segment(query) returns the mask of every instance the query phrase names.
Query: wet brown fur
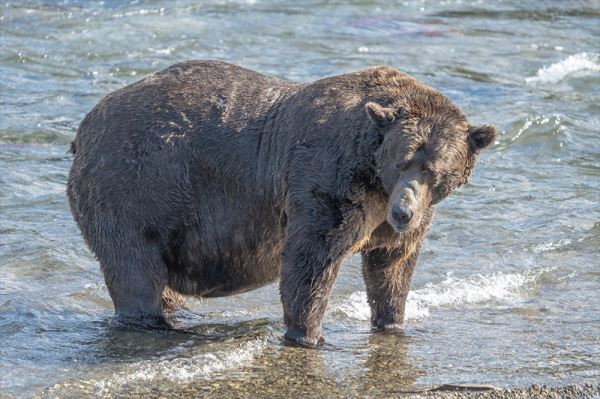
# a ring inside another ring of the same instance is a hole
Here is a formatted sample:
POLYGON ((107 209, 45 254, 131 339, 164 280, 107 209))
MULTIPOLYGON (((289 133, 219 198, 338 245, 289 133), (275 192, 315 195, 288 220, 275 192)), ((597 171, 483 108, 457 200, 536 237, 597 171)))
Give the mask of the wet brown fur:
POLYGON ((479 150, 493 142, 494 130, 490 127, 472 128, 458 108, 438 92, 393 69, 378 67, 305 84, 296 84, 269 77, 227 63, 215 61, 189 61, 169 67, 105 97, 83 120, 71 149, 74 155, 67 190, 72 211, 87 243, 99 260, 118 318, 163 324, 163 307, 179 305, 178 294, 206 297, 229 295, 254 289, 279 279, 288 338, 307 346, 321 342, 321 324, 332 286, 343 258, 354 252, 363 253, 363 270, 374 327, 385 330, 399 329, 421 241, 433 217, 433 205, 468 180, 479 150), (392 227, 386 220, 392 195, 407 180, 408 163, 415 183, 414 225, 392 227))

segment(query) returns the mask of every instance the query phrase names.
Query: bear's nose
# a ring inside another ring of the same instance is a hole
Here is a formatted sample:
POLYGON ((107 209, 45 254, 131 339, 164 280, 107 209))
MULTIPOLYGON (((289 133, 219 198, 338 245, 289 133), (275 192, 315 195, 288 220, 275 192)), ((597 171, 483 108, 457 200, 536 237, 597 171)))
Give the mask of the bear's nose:
POLYGON ((410 209, 394 204, 392 208, 392 216, 398 225, 405 225, 409 223, 412 218, 412 212, 410 209))

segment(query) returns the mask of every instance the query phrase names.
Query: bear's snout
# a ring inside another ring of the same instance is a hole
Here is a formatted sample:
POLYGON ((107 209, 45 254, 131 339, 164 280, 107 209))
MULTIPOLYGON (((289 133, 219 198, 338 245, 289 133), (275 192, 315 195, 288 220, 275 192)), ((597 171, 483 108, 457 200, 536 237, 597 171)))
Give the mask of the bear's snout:
POLYGON ((408 207, 398 205, 393 203, 391 211, 391 216, 393 220, 396 227, 404 228, 410 221, 412 219, 413 213, 408 207))
POLYGON ((423 193, 423 187, 416 180, 412 180, 406 183, 398 185, 390 199, 388 210, 387 221, 397 232, 401 233, 411 229, 418 225, 423 193))

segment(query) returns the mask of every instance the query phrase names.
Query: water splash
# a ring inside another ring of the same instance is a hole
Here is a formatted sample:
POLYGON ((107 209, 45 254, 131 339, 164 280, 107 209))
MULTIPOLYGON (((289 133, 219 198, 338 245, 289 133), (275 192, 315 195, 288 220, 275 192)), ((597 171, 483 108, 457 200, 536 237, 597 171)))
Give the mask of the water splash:
POLYGON ((584 53, 586 52, 572 55, 561 61, 540 69, 538 70, 536 75, 525 79, 527 84, 548 83, 556 83, 562 80, 569 75, 577 72, 581 72, 585 71, 590 72, 596 72, 600 71, 600 55, 593 53, 584 53))
MULTIPOLYGON (((540 268, 539 270, 521 273, 496 273, 489 275, 479 275, 461 279, 450 277, 440 283, 435 284, 430 283, 421 288, 410 292, 407 301, 405 313, 405 320, 427 318, 431 308, 442 307, 450 307, 459 308, 466 305, 472 305, 490 302, 508 303, 516 301, 524 297, 528 286, 534 284, 541 275, 549 270, 540 268)), ((370 312, 365 291, 358 291, 353 293, 348 297, 332 305, 331 313, 340 313, 349 318, 361 320, 369 320, 370 312)))

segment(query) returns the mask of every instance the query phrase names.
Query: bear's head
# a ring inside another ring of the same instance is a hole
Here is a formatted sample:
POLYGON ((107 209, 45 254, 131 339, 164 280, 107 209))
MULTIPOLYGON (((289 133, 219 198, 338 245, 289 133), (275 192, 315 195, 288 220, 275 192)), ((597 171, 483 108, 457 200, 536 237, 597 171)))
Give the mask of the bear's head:
POLYGON ((495 139, 495 128, 489 125, 475 127, 469 124, 460 110, 449 100, 438 92, 425 86, 416 85, 402 91, 402 97, 391 98, 381 101, 370 101, 365 104, 365 108, 373 124, 378 136, 378 144, 375 153, 375 163, 376 173, 389 199, 387 210, 387 222, 398 232, 407 232, 419 226, 426 210, 439 202, 460 186, 466 183, 475 164, 477 156, 480 150, 491 145, 495 139))

